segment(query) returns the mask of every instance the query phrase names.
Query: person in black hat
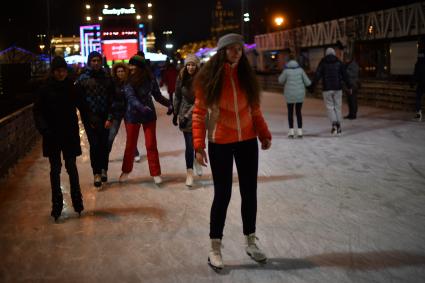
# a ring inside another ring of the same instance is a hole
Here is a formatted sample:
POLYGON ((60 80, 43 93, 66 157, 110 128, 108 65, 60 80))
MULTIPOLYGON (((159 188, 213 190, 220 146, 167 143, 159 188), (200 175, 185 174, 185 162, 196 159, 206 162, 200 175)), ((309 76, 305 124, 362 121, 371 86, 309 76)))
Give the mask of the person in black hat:
POLYGON ((107 182, 107 176, 109 153, 108 145, 109 131, 113 117, 111 109, 112 99, 114 91, 114 86, 110 74, 102 68, 102 55, 96 51, 92 51, 88 57, 87 68, 79 77, 76 82, 79 101, 81 106, 80 113, 90 146, 90 159, 94 177, 94 187, 101 188, 102 182, 107 182))
POLYGON ((79 133, 78 118, 76 112, 77 102, 75 88, 73 83, 68 77, 67 65, 65 61, 62 57, 55 57, 52 61, 49 76, 38 91, 36 100, 33 109, 36 128, 42 134, 43 156, 48 157, 50 164, 50 179, 52 194, 52 207, 51 216, 56 220, 60 217, 63 207, 63 197, 61 189, 60 174, 62 165, 61 162, 61 154, 62 154, 69 177, 72 203, 75 211, 80 214, 84 209, 75 157, 81 155, 80 138, 79 133))

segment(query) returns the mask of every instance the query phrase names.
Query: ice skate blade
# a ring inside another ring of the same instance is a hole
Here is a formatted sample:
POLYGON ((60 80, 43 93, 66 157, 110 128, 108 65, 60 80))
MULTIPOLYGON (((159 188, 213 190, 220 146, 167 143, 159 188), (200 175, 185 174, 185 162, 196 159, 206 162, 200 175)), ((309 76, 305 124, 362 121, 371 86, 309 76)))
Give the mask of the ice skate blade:
POLYGON ((222 271, 223 267, 218 267, 211 264, 210 259, 208 256, 208 264, 215 272, 220 273, 222 271))
POLYGON ((266 264, 267 262, 267 258, 266 258, 262 260, 256 260, 250 253, 246 252, 249 257, 253 260, 261 264, 266 264))

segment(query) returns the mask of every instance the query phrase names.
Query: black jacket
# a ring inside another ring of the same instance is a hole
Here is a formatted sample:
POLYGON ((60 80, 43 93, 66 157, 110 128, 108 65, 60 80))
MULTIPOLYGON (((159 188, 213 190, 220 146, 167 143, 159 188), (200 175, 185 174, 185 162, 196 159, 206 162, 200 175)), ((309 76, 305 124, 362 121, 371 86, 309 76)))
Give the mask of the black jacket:
POLYGON ((415 65, 414 76, 415 83, 417 83, 417 87, 422 90, 425 90, 425 58, 421 57, 419 57, 415 65))
POLYGON ((112 79, 108 73, 103 70, 95 71, 90 68, 87 68, 79 77, 76 82, 77 90, 77 97, 79 102, 81 117, 85 125, 90 125, 96 129, 102 129, 106 120, 112 120, 111 106, 112 104, 112 98, 115 91, 112 79))
POLYGON ((322 79, 323 87, 323 91, 336 90, 342 90, 342 82, 345 82, 348 88, 352 89, 352 85, 348 77, 346 70, 342 62, 334 55, 327 55, 321 60, 317 69, 315 75, 313 82, 314 85, 322 79))
POLYGON ((43 136, 43 156, 48 157, 59 153, 62 151, 65 158, 81 155, 80 138, 79 133, 78 118, 76 112, 77 101, 76 97, 76 93, 74 85, 70 79, 66 79, 63 81, 57 81, 52 78, 48 78, 41 86, 38 91, 34 105, 33 110, 36 127, 43 136))

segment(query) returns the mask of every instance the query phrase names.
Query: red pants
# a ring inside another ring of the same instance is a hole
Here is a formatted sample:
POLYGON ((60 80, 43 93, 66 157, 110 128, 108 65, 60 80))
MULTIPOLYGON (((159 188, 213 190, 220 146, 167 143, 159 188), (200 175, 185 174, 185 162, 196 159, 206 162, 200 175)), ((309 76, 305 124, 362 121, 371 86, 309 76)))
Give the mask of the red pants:
MULTIPOLYGON (((148 123, 142 124, 144 133, 145 141, 145 146, 146 148, 150 174, 152 176, 157 176, 161 175, 161 171, 156 139, 156 120, 148 123)), ((127 134, 126 145, 123 162, 122 168, 122 172, 127 173, 132 172, 134 159, 140 128, 140 124, 135 124, 125 123, 126 132, 127 134)))

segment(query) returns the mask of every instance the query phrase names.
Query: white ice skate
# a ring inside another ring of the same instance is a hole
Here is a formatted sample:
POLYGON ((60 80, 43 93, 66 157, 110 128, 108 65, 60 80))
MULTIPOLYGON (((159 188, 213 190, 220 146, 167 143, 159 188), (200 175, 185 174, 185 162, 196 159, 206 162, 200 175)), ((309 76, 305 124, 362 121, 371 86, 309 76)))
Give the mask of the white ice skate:
POLYGON ((202 166, 198 163, 196 159, 194 161, 194 170, 196 175, 198 176, 202 176, 203 172, 202 166))
POLYGON ((193 169, 187 169, 186 185, 186 186, 191 187, 193 186, 193 181, 194 183, 193 176, 193 169))
POLYGON ((297 138, 303 138, 303 132, 302 128, 298 128, 297 131, 297 138))
POLYGON ((162 179, 159 175, 157 176, 153 176, 154 183, 157 185, 160 185, 162 183, 162 179))
POLYGON ((208 260, 208 264, 216 271, 220 271, 224 266, 221 253, 221 239, 211 239, 211 249, 209 252, 208 260))
POLYGON ((128 179, 129 173, 126 173, 122 172, 119 178, 119 183, 122 183, 127 181, 128 179))
POLYGON ((288 134, 288 138, 294 138, 294 129, 292 128, 290 128, 288 134))
POLYGON ((257 239, 254 233, 253 233, 246 236, 245 235, 246 247, 246 253, 254 260, 260 263, 265 263, 267 260, 267 258, 265 254, 260 250, 256 244, 256 241, 257 239))

